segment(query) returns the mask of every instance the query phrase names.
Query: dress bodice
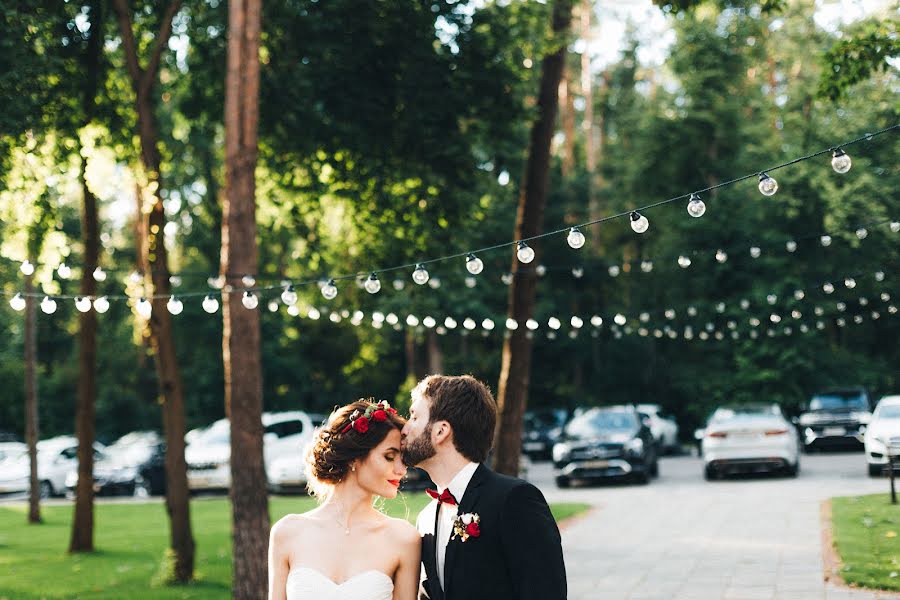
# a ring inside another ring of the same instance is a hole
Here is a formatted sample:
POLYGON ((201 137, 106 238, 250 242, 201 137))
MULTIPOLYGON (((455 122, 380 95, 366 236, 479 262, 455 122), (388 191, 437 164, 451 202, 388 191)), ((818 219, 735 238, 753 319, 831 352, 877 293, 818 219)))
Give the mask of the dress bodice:
POLYGON ((287 600, 391 600, 393 595, 393 581, 388 575, 381 571, 373 569, 362 572, 338 584, 317 570, 305 567, 292 568, 288 575, 286 585, 287 600))

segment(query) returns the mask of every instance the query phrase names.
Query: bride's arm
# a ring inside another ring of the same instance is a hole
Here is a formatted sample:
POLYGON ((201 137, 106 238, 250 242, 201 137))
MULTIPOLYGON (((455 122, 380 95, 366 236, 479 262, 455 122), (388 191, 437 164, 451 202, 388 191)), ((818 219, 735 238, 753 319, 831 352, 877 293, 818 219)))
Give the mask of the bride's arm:
POLYGON ((268 600, 286 600, 286 582, 289 571, 288 550, 288 536, 286 518, 282 518, 271 528, 268 552, 268 600))
POLYGON ((399 565, 394 577, 394 587, 393 600, 416 600, 420 581, 421 557, 421 538, 418 531, 410 525, 404 524, 399 540, 399 565))

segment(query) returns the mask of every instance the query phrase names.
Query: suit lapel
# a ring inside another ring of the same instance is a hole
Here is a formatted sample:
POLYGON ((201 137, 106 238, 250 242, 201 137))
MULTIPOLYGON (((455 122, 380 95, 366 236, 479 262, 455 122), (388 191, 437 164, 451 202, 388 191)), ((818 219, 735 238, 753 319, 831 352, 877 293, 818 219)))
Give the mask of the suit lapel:
MULTIPOLYGON (((463 496, 458 505, 458 515, 473 512, 481 493, 481 486, 487 478, 490 472, 483 464, 479 464, 469 483, 463 496)), ((444 598, 450 598, 450 590, 454 564, 458 548, 464 544, 458 537, 457 539, 449 541, 445 557, 444 576, 444 598)))
POLYGON ((436 536, 437 502, 432 502, 435 513, 432 517, 425 513, 424 518, 420 517, 420 531, 422 534, 422 561, 425 572, 425 585, 426 591, 430 600, 442 600, 442 593, 437 575, 436 550, 436 536), (431 523, 432 527, 429 532, 426 525, 431 523))

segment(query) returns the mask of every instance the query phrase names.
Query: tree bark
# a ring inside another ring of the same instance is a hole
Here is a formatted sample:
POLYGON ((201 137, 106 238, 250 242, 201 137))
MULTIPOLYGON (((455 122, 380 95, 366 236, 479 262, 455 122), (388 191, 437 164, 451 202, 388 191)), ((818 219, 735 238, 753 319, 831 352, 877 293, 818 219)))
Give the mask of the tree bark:
MULTIPOLYGON (((515 227, 515 239, 526 239, 542 233, 548 184, 551 140, 553 135, 558 107, 558 90, 566 54, 565 38, 570 26, 572 10, 572 0, 556 0, 552 12, 552 28, 556 50, 544 57, 538 101, 538 117, 532 127, 523 188, 520 194, 515 227)), ((526 407, 530 375, 532 340, 526 328, 518 328, 504 341, 501 370, 498 388, 498 400, 499 416, 495 433, 494 467, 498 472, 511 475, 518 474, 523 414, 526 407)), ((529 269, 516 275, 510 287, 508 306, 508 316, 522 323, 533 316, 537 283, 534 271, 529 269)), ((517 271, 518 262, 514 252, 511 270, 517 271)), ((539 241, 535 240, 531 245, 539 256, 539 241)))
POLYGON ((575 164, 575 119, 574 96, 570 80, 570 70, 564 66, 563 73, 559 86, 559 103, 564 136, 563 152, 561 166, 561 173, 563 178, 567 178, 574 172, 575 164))
MULTIPOLYGON (((36 314, 37 308, 37 298, 33 297, 34 292, 33 275, 25 275, 24 287, 26 303, 24 347, 25 419, 26 430, 25 438, 28 449, 30 467, 29 474, 29 498, 28 523, 37 524, 42 522, 40 510, 40 482, 38 478, 37 459, 37 444, 39 437, 39 414, 37 409, 38 399, 36 366, 37 356, 36 314)), ((28 258, 34 263, 33 257, 28 258)))
MULTIPOLYGON (((589 49, 593 35, 591 27, 591 18, 593 10, 593 3, 589 0, 583 0, 580 13, 581 36, 585 41, 585 51, 581 56, 581 89, 585 104, 585 109, 582 124, 585 140, 585 165, 588 176, 588 197, 589 217, 592 222, 601 218, 601 209, 598 199, 597 191, 602 183, 601 176, 597 169, 599 153, 602 149, 595 138, 596 134, 594 112, 593 77, 591 70, 591 61, 589 49)), ((600 255, 600 244, 593 244, 595 254, 600 255)))
POLYGON ((259 53, 261 18, 261 0, 230 0, 225 97, 225 184, 223 200, 222 227, 221 272, 236 292, 223 294, 223 351, 225 382, 225 409, 231 423, 231 445, 233 560, 232 598, 251 600, 265 597, 267 592, 267 557, 269 521, 263 452, 262 409, 262 381, 259 312, 242 307, 240 278, 244 275, 258 273, 255 207, 255 171, 258 155, 259 81, 259 53))
MULTIPOLYGON (((78 402, 76 413, 76 434, 78 438, 78 478, 69 552, 90 552, 94 550, 93 446, 95 437, 97 322, 96 313, 92 310, 79 314, 79 369, 78 402)), ((83 194, 82 223, 82 237, 84 252, 80 294, 91 299, 96 293, 96 282, 92 274, 99 263, 99 233, 97 199, 89 188, 86 178, 87 160, 82 156, 80 176, 83 194)), ((103 23, 102 2, 95 0, 90 4, 91 27, 87 50, 84 56, 84 83, 82 101, 85 124, 90 124, 94 117, 96 106, 96 97, 101 79, 101 59, 103 47, 103 23)))
POLYGON ((160 170, 161 160, 153 96, 162 52, 167 45, 172 29, 172 20, 180 8, 182 0, 172 0, 166 7, 148 65, 145 69, 140 66, 127 0, 113 0, 119 24, 126 63, 135 95, 142 163, 147 177, 151 199, 142 205, 138 217, 147 221, 141 259, 145 278, 149 277, 148 296, 152 297, 152 315, 149 321, 152 348, 160 389, 163 425, 166 442, 166 506, 170 521, 170 542, 174 555, 173 572, 168 575, 177 582, 189 582, 194 575, 195 543, 192 535, 184 449, 185 422, 183 385, 178 366, 170 315, 166 307, 170 290, 168 262, 164 238, 166 219, 161 195, 162 183, 160 170))

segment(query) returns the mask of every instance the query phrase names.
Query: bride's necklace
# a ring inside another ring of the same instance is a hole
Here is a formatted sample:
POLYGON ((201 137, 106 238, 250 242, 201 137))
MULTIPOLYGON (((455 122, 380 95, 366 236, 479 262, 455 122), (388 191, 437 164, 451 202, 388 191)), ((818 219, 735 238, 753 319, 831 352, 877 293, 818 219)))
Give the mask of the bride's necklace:
POLYGON ((350 515, 348 514, 345 524, 343 520, 336 517, 337 516, 332 516, 332 518, 344 531, 344 535, 350 535, 351 532, 350 527, 350 515))

